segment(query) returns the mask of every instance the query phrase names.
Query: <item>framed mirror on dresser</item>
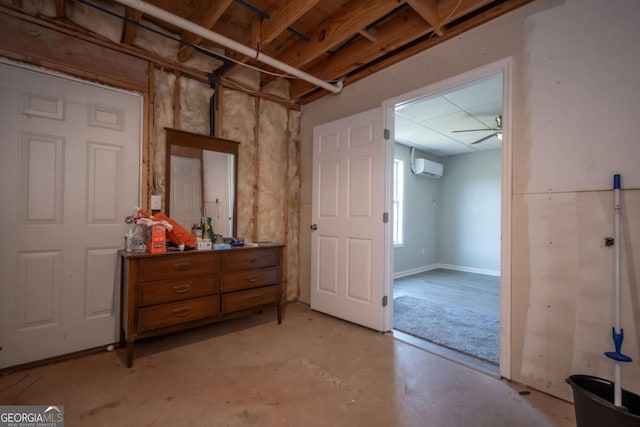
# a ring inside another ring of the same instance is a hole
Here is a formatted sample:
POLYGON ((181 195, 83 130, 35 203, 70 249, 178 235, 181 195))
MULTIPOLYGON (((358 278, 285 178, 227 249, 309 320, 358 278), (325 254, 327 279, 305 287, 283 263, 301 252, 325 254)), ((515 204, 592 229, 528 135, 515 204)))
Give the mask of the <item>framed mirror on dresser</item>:
POLYGON ((212 218, 213 228, 216 234, 224 236, 237 236, 237 214, 238 142, 165 127, 166 133, 165 194, 165 213, 177 222, 189 230, 204 217, 212 218))

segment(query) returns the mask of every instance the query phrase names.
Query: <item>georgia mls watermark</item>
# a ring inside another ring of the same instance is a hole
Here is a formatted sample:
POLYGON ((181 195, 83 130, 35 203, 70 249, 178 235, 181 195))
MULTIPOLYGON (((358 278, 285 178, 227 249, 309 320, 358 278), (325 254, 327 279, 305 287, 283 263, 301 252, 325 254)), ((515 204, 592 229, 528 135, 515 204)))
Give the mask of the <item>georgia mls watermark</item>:
POLYGON ((64 406, 22 406, 17 405, 13 406, 0 406, 0 427, 64 427, 64 406))

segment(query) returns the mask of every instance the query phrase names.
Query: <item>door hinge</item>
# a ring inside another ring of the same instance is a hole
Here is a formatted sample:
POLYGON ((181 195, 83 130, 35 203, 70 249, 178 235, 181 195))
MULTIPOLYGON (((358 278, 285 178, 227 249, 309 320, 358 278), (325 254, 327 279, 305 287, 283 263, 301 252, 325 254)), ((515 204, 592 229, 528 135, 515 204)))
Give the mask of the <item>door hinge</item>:
POLYGON ((390 133, 389 129, 384 129, 384 138, 385 140, 389 140, 390 138, 390 133))
POLYGON ((388 223, 389 221, 389 216, 388 212, 384 212, 383 215, 383 219, 382 217, 383 223, 388 223))
POLYGON ((382 307, 386 307, 388 304, 388 295, 387 297, 386 295, 382 297, 382 307))

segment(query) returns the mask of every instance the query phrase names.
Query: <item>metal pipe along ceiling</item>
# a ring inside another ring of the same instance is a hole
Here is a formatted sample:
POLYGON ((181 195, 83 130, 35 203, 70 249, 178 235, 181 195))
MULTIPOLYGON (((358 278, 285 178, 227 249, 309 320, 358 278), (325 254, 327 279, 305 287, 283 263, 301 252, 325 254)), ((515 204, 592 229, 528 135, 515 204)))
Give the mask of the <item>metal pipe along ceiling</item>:
POLYGON ((116 0, 117 2, 138 10, 144 13, 198 35, 210 41, 217 43, 244 55, 251 57, 263 63, 271 66, 329 91, 333 93, 337 93, 341 92, 343 85, 342 80, 336 84, 332 84, 320 79, 301 70, 293 67, 276 59, 203 27, 141 0, 116 0))

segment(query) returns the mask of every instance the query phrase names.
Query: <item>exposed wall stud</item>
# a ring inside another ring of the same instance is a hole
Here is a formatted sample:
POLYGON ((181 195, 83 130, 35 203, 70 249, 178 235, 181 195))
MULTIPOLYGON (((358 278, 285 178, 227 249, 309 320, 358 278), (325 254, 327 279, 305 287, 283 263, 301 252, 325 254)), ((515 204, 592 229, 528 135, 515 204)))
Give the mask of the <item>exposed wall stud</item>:
POLYGON ((181 74, 178 70, 174 73, 176 77, 174 82, 173 103, 173 110, 174 114, 173 121, 173 127, 176 129, 180 129, 181 127, 180 113, 181 105, 180 106, 181 97, 180 78, 181 74))
POLYGON ((259 239, 258 229, 259 225, 259 220, 258 216, 259 212, 259 192, 260 170, 260 158, 259 151, 260 145, 259 138, 260 116, 260 98, 255 98, 255 111, 254 144, 255 148, 254 155, 254 173, 257 178, 254 186, 253 205, 254 226, 253 233, 253 241, 258 241, 259 239))

